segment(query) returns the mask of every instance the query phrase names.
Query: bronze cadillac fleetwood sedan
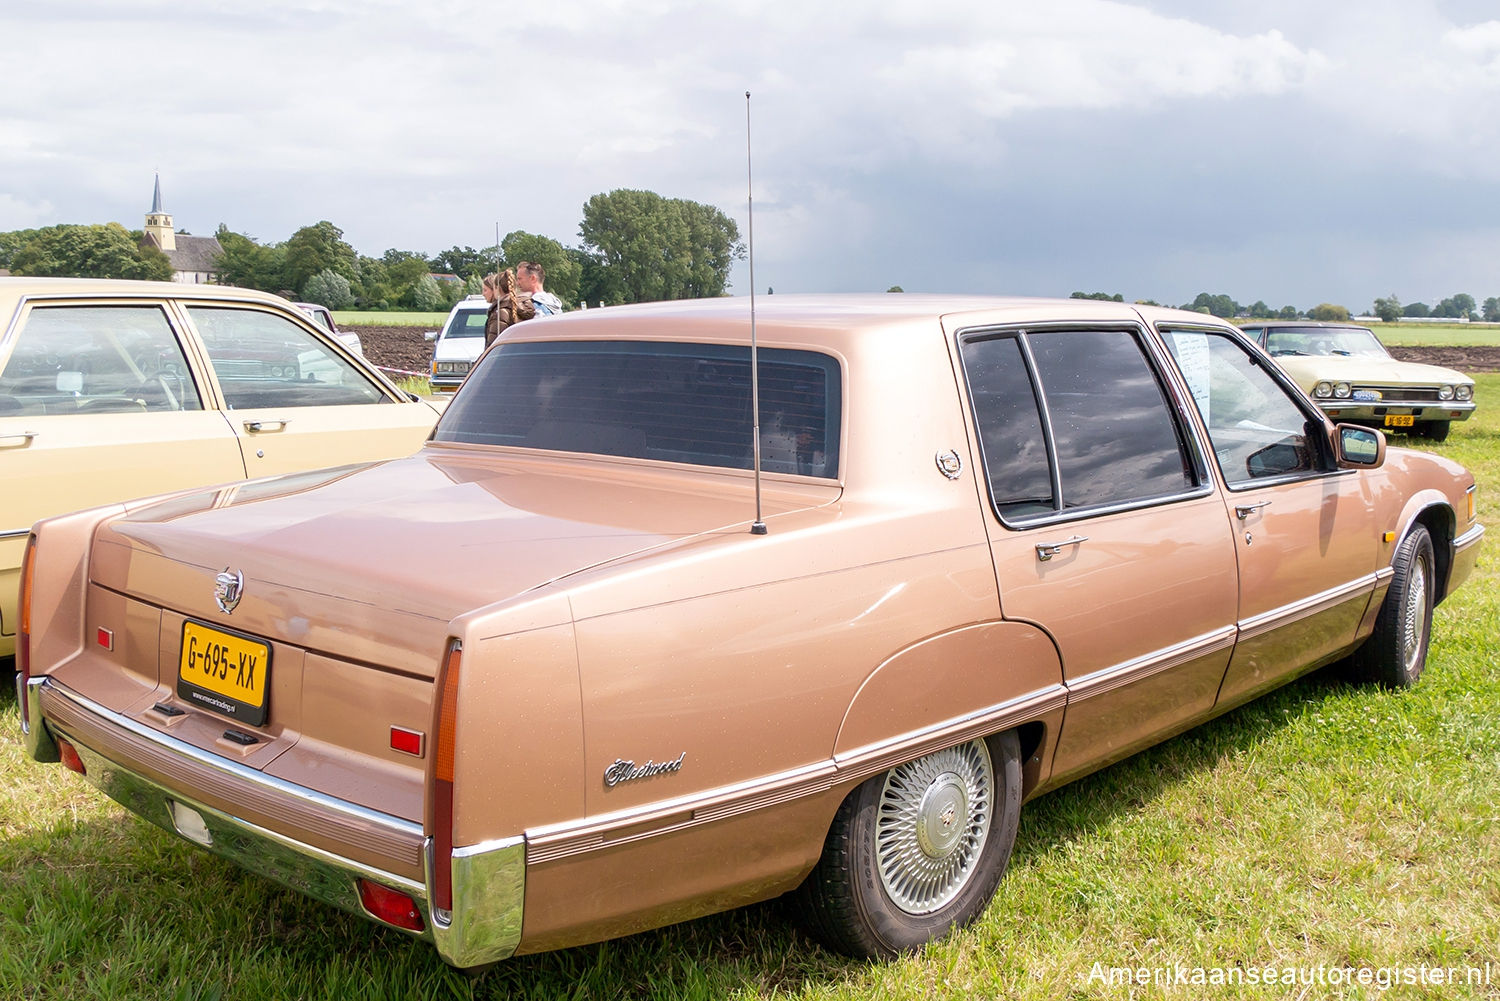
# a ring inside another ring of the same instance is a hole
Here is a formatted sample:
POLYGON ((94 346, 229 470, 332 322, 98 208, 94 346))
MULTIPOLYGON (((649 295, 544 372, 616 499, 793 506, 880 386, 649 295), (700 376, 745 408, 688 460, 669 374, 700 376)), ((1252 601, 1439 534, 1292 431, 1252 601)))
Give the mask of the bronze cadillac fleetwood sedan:
POLYGON ((26 548, 18 678, 27 749, 37 761, 62 761, 149 821, 308 894, 430 941, 447 962, 465 967, 634 932, 794 891, 816 934, 847 953, 890 956, 972 920, 986 906, 1007 864, 1023 802, 1335 660, 1373 683, 1411 685, 1424 668, 1433 607, 1471 574, 1481 538, 1471 474, 1439 456, 1387 447, 1381 431, 1332 424, 1259 348, 1213 317, 1116 303, 885 295, 770 298, 759 311, 754 373, 745 300, 684 302, 581 312, 513 328, 479 363, 418 455, 89 510, 39 523, 26 548))

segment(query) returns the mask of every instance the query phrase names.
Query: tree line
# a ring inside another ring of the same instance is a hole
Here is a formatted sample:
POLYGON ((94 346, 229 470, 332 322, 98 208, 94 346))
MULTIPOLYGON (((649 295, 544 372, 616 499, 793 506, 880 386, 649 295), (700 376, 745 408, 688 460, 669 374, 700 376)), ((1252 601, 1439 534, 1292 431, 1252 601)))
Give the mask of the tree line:
MULTIPOLYGON (((1346 306, 1324 302, 1305 310, 1289 305, 1274 309, 1261 300, 1245 307, 1227 295, 1200 292, 1192 302, 1181 304, 1175 308, 1209 314, 1223 318, 1248 317, 1256 319, 1308 320, 1338 322, 1350 320, 1352 313, 1346 306)), ((1375 299, 1370 314, 1388 323, 1398 322, 1403 318, 1424 318, 1429 317, 1500 322, 1500 297, 1488 297, 1479 308, 1471 295, 1460 293, 1441 300, 1436 307, 1418 301, 1403 307, 1395 295, 1375 299)), ((1123 302, 1123 295, 1116 293, 1074 291, 1071 298, 1090 299, 1123 302)), ((1153 300, 1134 300, 1138 304, 1158 306, 1163 305, 1153 300)))
MULTIPOLYGON (((745 253, 736 222, 715 207, 642 190, 620 189, 592 196, 583 207, 579 246, 566 246, 551 237, 515 230, 491 247, 454 246, 435 255, 391 248, 377 258, 359 254, 344 238, 343 230, 327 219, 299 229, 285 241, 262 243, 221 223, 216 233, 222 251, 214 263, 220 283, 264 290, 341 309, 440 311, 479 289, 482 275, 528 260, 544 266, 547 289, 571 306, 719 296, 727 292, 731 265, 745 253)), ((0 266, 20 275, 170 280, 172 265, 142 232, 111 223, 102 225, 64 225, 0 233, 0 266)))

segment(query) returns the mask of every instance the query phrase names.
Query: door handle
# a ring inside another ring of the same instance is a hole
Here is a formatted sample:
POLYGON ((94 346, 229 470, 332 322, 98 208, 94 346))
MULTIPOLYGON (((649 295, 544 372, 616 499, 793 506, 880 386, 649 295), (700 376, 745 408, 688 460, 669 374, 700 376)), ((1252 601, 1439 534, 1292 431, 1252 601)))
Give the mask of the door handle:
POLYGON ((0 434, 0 441, 15 439, 21 439, 22 443, 21 447, 29 446, 32 440, 38 437, 38 433, 33 431, 24 431, 14 433, 0 434))
POLYGON ((1064 548, 1081 545, 1089 539, 1085 536, 1076 535, 1062 541, 1054 543, 1038 543, 1035 547, 1039 561, 1044 562, 1050 561, 1054 557, 1060 554, 1064 548))
POLYGON ((1238 519, 1245 520, 1253 513, 1262 509, 1270 505, 1272 501, 1261 501, 1255 503, 1236 505, 1235 512, 1238 519))
POLYGON ((286 419, 271 419, 263 421, 246 421, 242 424, 249 433, 262 433, 272 430, 281 431, 290 423, 290 418, 286 419))

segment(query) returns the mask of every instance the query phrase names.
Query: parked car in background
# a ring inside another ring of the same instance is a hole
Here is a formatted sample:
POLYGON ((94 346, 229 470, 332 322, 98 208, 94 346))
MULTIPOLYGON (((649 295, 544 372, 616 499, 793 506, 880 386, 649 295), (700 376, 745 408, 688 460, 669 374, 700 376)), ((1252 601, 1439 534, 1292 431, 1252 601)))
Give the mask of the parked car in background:
POLYGON ((17 626, 17 578, 27 531, 39 518, 149 494, 276 473, 399 456, 416 450, 432 429, 438 410, 397 389, 378 371, 280 297, 228 287, 160 283, 0 277, 0 559, 0 657, 12 654, 17 626))
POLYGON ((314 324, 336 337, 355 354, 363 356, 362 343, 358 334, 352 331, 340 331, 329 309, 325 306, 315 303, 296 302, 293 304, 312 320, 314 324))
POLYGON ((1439 366, 1396 360, 1369 328, 1357 325, 1298 321, 1248 323, 1244 328, 1297 382, 1332 420, 1420 435, 1440 442, 1448 437, 1452 421, 1468 420, 1474 409, 1474 381, 1459 372, 1439 366))
POLYGON ((435 342, 431 365, 430 386, 433 392, 439 394, 452 394, 464 380, 485 347, 485 328, 489 307, 482 295, 470 295, 452 308, 442 328, 438 331, 428 331, 425 335, 426 339, 435 342))
POLYGON ((94 509, 41 523, 27 546, 18 683, 26 749, 36 761, 61 761, 149 821, 313 896, 426 940, 458 967, 623 935, 793 891, 811 929, 834 949, 873 957, 915 948, 982 912, 1007 866, 1023 802, 1336 660, 1371 683, 1410 686, 1424 670, 1433 609, 1470 575, 1481 542, 1473 475, 1440 455, 1388 447, 1381 431, 1332 422, 1237 328, 1201 314, 1086 300, 776 295, 760 307, 755 371, 744 299, 659 303, 574 313, 510 328, 452 399, 428 444, 412 457, 94 509))

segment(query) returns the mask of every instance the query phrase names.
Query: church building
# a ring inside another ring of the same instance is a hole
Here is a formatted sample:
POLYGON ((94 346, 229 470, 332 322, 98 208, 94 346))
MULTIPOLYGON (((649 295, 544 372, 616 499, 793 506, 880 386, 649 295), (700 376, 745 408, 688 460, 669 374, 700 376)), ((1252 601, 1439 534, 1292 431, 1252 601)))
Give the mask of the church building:
POLYGON ((157 174, 151 208, 145 218, 143 242, 150 241, 166 255, 174 270, 172 281, 190 284, 213 284, 217 279, 213 262, 223 249, 216 237, 199 237, 175 233, 172 216, 164 211, 159 178, 157 174))

